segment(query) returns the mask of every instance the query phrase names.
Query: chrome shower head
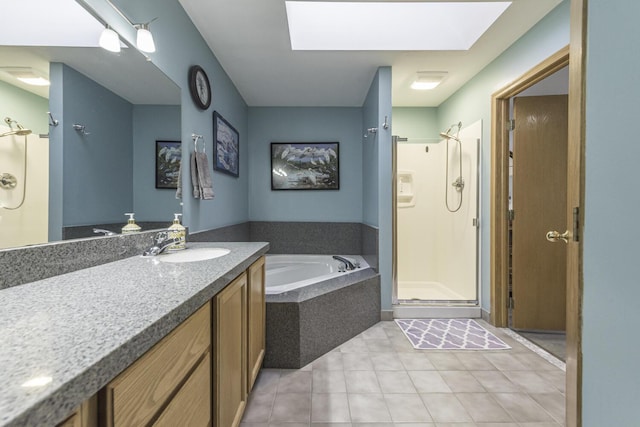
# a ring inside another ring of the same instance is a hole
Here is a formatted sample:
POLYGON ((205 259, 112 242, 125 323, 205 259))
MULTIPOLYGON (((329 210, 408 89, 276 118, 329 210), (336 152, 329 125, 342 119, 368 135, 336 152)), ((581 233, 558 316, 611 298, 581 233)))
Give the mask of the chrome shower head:
POLYGON ((20 136, 25 136, 31 134, 32 132, 31 130, 21 127, 18 129, 13 130, 0 134, 0 137, 15 135, 20 136))

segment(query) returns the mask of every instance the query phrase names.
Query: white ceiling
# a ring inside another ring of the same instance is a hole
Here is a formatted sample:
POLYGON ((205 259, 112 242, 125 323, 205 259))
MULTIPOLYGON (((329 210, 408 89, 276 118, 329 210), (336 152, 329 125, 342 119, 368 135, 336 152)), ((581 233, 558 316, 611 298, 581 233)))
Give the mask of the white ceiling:
MULTIPOLYGON (((179 0, 181 4, 246 101, 251 106, 361 106, 378 66, 391 66, 393 70, 393 106, 437 106, 454 93, 562 1, 560 0, 516 0, 474 45, 467 51, 292 51, 290 43, 285 4, 285 0, 179 0), (445 82, 432 91, 415 91, 408 88, 418 71, 447 71, 449 75, 445 82)), ((456 17, 451 16, 449 30, 453 35, 456 30, 456 17)))

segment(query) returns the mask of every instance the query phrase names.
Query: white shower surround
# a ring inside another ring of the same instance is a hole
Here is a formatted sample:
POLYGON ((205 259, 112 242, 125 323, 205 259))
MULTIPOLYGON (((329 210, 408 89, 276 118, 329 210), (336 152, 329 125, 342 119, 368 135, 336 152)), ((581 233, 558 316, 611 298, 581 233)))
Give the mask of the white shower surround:
MULTIPOLYGON (((413 186, 415 206, 398 209, 397 215, 398 262, 398 294, 407 295, 402 290, 403 284, 410 288, 418 283, 428 283, 439 292, 434 298, 424 298, 421 293, 420 299, 444 299, 442 286, 450 291, 451 299, 462 300, 478 300, 477 270, 478 266, 477 246, 478 232, 472 221, 478 216, 478 141, 482 135, 482 123, 479 121, 461 130, 464 187, 460 210, 453 213, 445 208, 445 164, 446 142, 426 144, 422 143, 398 143, 397 162, 398 171, 413 172, 413 186)), ((449 207, 457 208, 459 193, 450 185, 458 176, 458 144, 452 139, 449 144, 449 207)))
MULTIPOLYGON (((0 209, 0 249, 48 242, 48 208, 49 170, 49 140, 35 134, 31 134, 26 137, 28 141, 27 148, 27 186, 24 204, 17 210, 0 209)), ((17 186, 12 190, 0 189, 0 202, 3 206, 14 207, 19 205, 21 201, 24 182, 24 157, 25 137, 15 135, 0 138, 0 173, 10 173, 17 178, 17 186)), ((9 132, 11 128, 4 126, 0 126, 0 133, 9 132)))

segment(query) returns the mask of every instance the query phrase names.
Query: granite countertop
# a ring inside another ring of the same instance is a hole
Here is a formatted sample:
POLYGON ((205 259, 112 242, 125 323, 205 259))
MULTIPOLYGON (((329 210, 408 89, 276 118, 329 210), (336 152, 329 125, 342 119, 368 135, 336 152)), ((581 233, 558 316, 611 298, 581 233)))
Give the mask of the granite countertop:
POLYGON ((39 426, 54 425, 62 420, 82 402, 93 395, 200 307, 268 250, 268 243, 188 243, 186 248, 207 247, 222 247, 232 250, 228 255, 211 260, 182 263, 161 262, 154 258, 137 256, 6 289, 0 291, 0 426, 39 426), (28 381, 43 380, 44 385, 28 386, 28 381))

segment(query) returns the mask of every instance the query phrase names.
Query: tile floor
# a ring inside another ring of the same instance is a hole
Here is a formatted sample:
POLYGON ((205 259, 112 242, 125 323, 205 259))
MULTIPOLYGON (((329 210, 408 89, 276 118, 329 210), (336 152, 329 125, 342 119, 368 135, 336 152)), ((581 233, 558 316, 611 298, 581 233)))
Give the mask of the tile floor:
POLYGON ((533 332, 515 331, 519 334, 541 347, 561 360, 566 361, 566 334, 543 333, 539 332, 533 332))
POLYGON ((564 425, 565 373, 500 331, 483 322, 481 324, 510 345, 512 350, 488 351, 446 351, 414 350, 395 322, 381 322, 303 368, 298 370, 263 369, 249 398, 241 427, 507 427, 558 427, 564 425))

